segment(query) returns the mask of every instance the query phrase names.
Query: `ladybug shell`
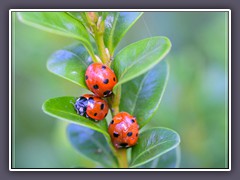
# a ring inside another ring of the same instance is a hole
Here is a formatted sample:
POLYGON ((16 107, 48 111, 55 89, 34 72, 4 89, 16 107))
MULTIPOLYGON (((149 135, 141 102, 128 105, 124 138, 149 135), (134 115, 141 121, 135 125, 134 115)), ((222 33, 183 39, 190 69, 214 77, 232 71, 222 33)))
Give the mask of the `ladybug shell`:
POLYGON ((111 137, 112 142, 115 147, 118 148, 128 147, 132 146, 136 144, 138 139, 138 130, 139 126, 137 123, 136 117, 132 116, 126 112, 121 112, 116 115, 113 118, 110 124, 109 123, 108 131, 111 137))
POLYGON ((109 108, 108 109, 108 105, 106 101, 94 95, 89 94, 85 94, 76 100, 75 107, 75 109, 79 115, 96 120, 98 121, 103 119, 107 116, 109 108))
POLYGON ((85 78, 86 84, 90 91, 91 91, 96 95, 100 97, 106 97, 111 95, 112 94, 112 90, 116 83, 117 83, 117 79, 115 74, 110 68, 106 66, 101 63, 92 63, 87 69, 85 74, 85 78))

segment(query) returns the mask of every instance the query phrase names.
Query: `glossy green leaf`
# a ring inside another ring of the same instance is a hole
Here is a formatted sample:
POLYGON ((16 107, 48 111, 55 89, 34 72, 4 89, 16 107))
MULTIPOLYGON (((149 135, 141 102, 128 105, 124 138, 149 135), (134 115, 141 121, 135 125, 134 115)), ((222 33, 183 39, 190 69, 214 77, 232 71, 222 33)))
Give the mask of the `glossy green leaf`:
POLYGON ((167 83, 169 70, 168 65, 166 61, 162 61, 153 68, 144 74, 122 85, 122 89, 120 106, 120 111, 125 111, 137 117, 140 128, 147 124, 151 119, 154 113, 158 108, 164 92, 167 83))
POLYGON ((114 92, 116 92, 116 88, 121 84, 125 83, 136 77, 141 75, 146 72, 160 62, 167 54, 170 50, 171 46, 171 43, 168 38, 164 37, 151 37, 153 38, 148 38, 129 45, 120 51, 116 56, 112 64, 112 67, 118 79, 118 83, 116 84, 114 88, 114 92))
POLYGON ((68 14, 77 20, 84 25, 86 29, 88 29, 88 25, 87 20, 85 13, 86 12, 79 12, 74 11, 70 12, 67 12, 68 14))
POLYGON ((77 98, 73 97, 69 97, 65 96, 67 97, 60 97, 49 99, 46 101, 44 103, 42 108, 45 113, 51 116, 59 119, 64 120, 83 126, 90 128, 99 132, 103 134, 107 137, 109 138, 109 136, 107 130, 107 123, 105 119, 100 121, 96 122, 93 120, 91 120, 77 114, 74 108, 75 99, 77 98))
POLYGON ((69 124, 67 128, 67 134, 69 139, 71 143, 75 148, 78 151, 90 159, 97 162, 107 168, 113 168, 117 167, 117 161, 112 153, 110 148, 106 140, 102 134, 93 130, 74 124, 69 124))
POLYGON ((180 150, 179 146, 175 148, 166 153, 155 159, 137 168, 177 168, 179 167, 180 159, 180 150))
POLYGON ((126 33, 141 16, 144 13, 140 12, 108 12, 107 16, 105 20, 105 28, 104 39, 106 47, 108 48, 111 55, 113 55, 114 51, 118 44, 126 33))
POLYGON ((93 49, 90 40, 88 32, 82 23, 81 23, 75 19, 66 12, 18 12, 18 16, 19 18, 22 22, 32 26, 49 32, 54 33, 61 35, 66 36, 77 39, 78 40, 82 42, 89 52, 93 54, 93 49))
POLYGON ((85 73, 87 68, 92 62, 92 61, 84 47, 80 44, 75 44, 64 49, 56 51, 54 54, 52 54, 47 63, 47 67, 49 71, 55 74, 73 82, 81 86, 82 87, 87 89, 87 87, 85 83, 85 73))
POLYGON ((140 133, 140 134, 137 145, 135 145, 132 149, 132 154, 131 158, 130 167, 136 167, 142 165, 151 161, 156 158, 157 158, 162 155, 177 147, 178 146, 180 142, 180 138, 178 134, 174 131, 166 128, 152 128, 140 133))

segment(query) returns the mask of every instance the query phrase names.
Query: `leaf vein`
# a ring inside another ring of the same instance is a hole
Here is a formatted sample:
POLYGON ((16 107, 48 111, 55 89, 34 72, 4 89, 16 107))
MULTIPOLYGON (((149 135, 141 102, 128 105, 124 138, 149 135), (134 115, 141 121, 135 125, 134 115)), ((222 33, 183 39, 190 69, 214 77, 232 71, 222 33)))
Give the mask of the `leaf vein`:
MULTIPOLYGON (((164 144, 168 142, 174 141, 176 140, 169 140, 167 141, 166 141, 159 143, 155 145, 154 145, 147 150, 145 151, 142 151, 142 152, 138 154, 139 155, 135 157, 137 158, 134 159, 134 162, 133 160, 131 164, 135 164, 133 163, 137 161, 136 160, 140 158, 143 154, 145 154, 146 151, 150 151, 152 149, 160 145, 164 144)), ((169 148, 168 147, 168 149, 169 149, 169 148)))

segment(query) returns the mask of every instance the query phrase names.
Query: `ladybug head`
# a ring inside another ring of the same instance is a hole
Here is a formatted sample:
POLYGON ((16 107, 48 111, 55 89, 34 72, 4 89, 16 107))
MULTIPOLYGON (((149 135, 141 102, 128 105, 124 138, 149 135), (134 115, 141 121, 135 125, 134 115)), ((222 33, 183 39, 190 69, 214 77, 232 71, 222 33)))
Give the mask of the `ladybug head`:
POLYGON ((74 104, 75 109, 79 115, 84 116, 86 116, 86 112, 87 106, 88 101, 87 98, 86 98, 82 96, 76 100, 75 105, 74 104))

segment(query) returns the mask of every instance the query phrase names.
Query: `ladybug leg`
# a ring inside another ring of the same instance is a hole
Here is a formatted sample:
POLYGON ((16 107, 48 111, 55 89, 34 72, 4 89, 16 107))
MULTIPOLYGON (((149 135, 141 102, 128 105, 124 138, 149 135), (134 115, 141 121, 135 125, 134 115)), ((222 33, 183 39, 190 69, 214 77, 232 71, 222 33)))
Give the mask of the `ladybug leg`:
POLYGON ((81 114, 80 113, 76 105, 74 105, 75 109, 77 113, 77 114, 81 114))

